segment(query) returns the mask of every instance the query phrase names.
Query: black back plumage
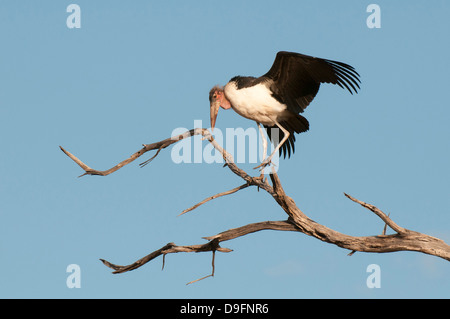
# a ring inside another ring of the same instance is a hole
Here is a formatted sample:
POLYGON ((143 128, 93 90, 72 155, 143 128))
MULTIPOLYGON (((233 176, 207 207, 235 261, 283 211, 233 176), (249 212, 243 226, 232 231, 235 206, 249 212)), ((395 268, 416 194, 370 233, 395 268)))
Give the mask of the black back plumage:
MULTIPOLYGON (((288 139, 280 149, 280 156, 284 153, 284 157, 290 157, 291 151, 294 152, 295 133, 300 133, 309 130, 309 123, 304 117, 300 115, 312 101, 318 92, 321 83, 327 83, 336 84, 342 88, 346 89, 352 94, 358 92, 360 82, 359 75, 353 67, 345 63, 313 57, 297 53, 281 51, 277 53, 274 63, 268 72, 259 78, 247 78, 242 80, 242 85, 254 85, 258 83, 263 83, 267 85, 272 92, 272 96, 280 102, 286 105, 288 110, 293 113, 289 119, 280 124, 289 131, 290 135, 288 139)), ((269 137, 273 142, 279 142, 284 137, 284 133, 280 129, 278 141, 272 139, 272 129, 279 129, 276 126, 270 127, 265 126, 269 137)))

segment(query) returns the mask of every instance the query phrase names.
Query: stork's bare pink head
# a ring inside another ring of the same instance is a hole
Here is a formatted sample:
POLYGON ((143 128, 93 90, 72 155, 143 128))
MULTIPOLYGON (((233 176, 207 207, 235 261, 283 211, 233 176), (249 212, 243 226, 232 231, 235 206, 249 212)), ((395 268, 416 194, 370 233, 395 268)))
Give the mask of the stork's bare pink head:
POLYGON ((223 87, 216 85, 210 91, 209 95, 210 107, 210 111, 211 129, 214 130, 215 124, 217 117, 219 109, 219 107, 221 107, 225 109, 229 109, 231 107, 230 103, 225 96, 223 87))

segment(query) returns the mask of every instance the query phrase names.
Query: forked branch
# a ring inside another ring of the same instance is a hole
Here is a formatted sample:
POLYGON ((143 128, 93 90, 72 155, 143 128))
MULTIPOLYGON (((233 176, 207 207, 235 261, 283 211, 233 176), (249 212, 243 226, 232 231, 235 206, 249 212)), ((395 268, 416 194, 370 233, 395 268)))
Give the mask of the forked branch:
POLYGON ((279 178, 275 171, 269 174, 271 184, 262 176, 252 177, 236 165, 232 156, 216 142, 208 130, 199 128, 190 130, 182 134, 151 144, 144 144, 142 148, 125 160, 105 171, 96 170, 91 168, 65 149, 60 147, 62 151, 80 166, 86 172, 80 176, 89 175, 95 175, 106 176, 125 166, 149 151, 156 150, 155 154, 148 160, 142 163, 141 166, 146 165, 158 155, 161 150, 183 139, 196 135, 201 135, 211 143, 216 150, 220 152, 228 168, 235 174, 243 179, 245 183, 233 189, 209 197, 190 208, 184 210, 181 214, 188 212, 213 199, 235 193, 250 186, 256 186, 270 194, 288 216, 287 221, 270 221, 255 223, 232 229, 227 230, 217 235, 206 237, 207 243, 199 245, 177 246, 172 242, 127 266, 119 266, 102 259, 101 260, 105 265, 113 269, 115 273, 121 273, 133 270, 162 255, 163 259, 167 254, 182 252, 204 252, 209 251, 213 252, 212 274, 199 279, 203 279, 214 275, 214 257, 216 251, 225 252, 230 252, 231 249, 219 247, 221 242, 233 239, 262 230, 272 230, 297 231, 351 251, 349 255, 357 251, 382 253, 400 251, 415 251, 436 256, 450 261, 450 246, 440 239, 404 228, 399 226, 387 215, 375 206, 361 201, 347 194, 345 196, 373 212, 377 216, 396 233, 387 235, 385 229, 381 235, 359 237, 344 234, 331 229, 312 220, 299 209, 293 199, 286 194, 279 178))
MULTIPOLYGON (((234 239, 255 232, 263 230, 296 231, 296 227, 288 221, 264 221, 266 222, 253 223, 241 227, 230 229, 213 236, 205 237, 203 238, 209 241, 202 245, 194 245, 178 246, 173 243, 169 243, 157 250, 152 252, 133 263, 125 266, 115 265, 103 259, 99 259, 106 265, 114 270, 114 274, 130 271, 140 267, 152 260, 160 256, 163 256, 163 269, 165 262, 165 256, 168 254, 182 252, 213 252, 213 258, 212 265, 213 269, 212 274, 199 279, 204 279, 214 275, 214 255, 216 251, 223 252, 231 252, 231 249, 221 247, 219 243, 234 239)), ((199 280, 195 280, 188 283, 189 284, 199 280)))

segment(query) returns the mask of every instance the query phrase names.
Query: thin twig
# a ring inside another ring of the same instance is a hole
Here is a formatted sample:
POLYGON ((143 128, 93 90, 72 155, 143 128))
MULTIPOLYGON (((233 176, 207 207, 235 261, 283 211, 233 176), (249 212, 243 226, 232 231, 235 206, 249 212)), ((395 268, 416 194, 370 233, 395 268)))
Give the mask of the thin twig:
POLYGON ((345 196, 351 200, 372 211, 373 212, 380 218, 392 229, 399 234, 407 232, 406 228, 401 227, 395 223, 392 219, 388 218, 390 217, 373 205, 369 204, 368 204, 353 197, 345 193, 344 194, 345 196))
POLYGON ((160 270, 164 270, 165 262, 166 253, 163 254, 162 269, 160 270))
POLYGON ((212 273, 208 275, 198 279, 191 281, 186 284, 187 285, 194 283, 207 278, 210 277, 214 277, 215 269, 215 250, 213 250, 212 253, 212 273))
MULTIPOLYGON (((388 226, 386 222, 385 224, 382 232, 382 235, 386 235, 387 227, 388 226)), ((388 213, 387 216, 390 217, 390 213, 388 213)))
POLYGON ((178 216, 182 215, 186 213, 195 209, 205 203, 213 199, 219 198, 219 197, 232 194, 238 191, 246 188, 251 185, 248 183, 246 183, 230 190, 211 196, 207 198, 193 206, 189 208, 182 211, 178 216))
POLYGON ((149 159, 139 164, 140 167, 143 167, 150 163, 153 159, 157 157, 160 152, 162 148, 160 147, 157 151, 154 156, 153 156, 149 159))

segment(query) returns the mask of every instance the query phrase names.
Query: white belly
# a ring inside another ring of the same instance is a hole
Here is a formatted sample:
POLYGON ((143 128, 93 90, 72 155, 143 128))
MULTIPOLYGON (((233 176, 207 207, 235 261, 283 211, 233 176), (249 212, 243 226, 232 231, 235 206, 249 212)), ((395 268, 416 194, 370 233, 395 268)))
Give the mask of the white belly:
POLYGON ((286 105, 282 104, 272 97, 269 89, 265 85, 261 84, 246 88, 243 88, 238 90, 235 83, 231 82, 226 85, 224 89, 225 96, 230 102, 233 109, 240 115, 247 118, 269 126, 275 125, 275 120, 280 121, 284 112, 286 109, 286 105))

